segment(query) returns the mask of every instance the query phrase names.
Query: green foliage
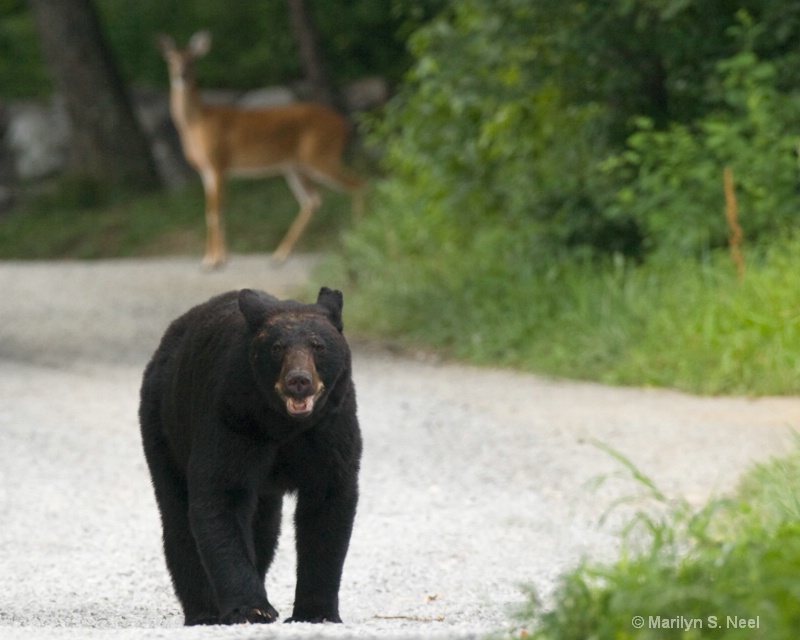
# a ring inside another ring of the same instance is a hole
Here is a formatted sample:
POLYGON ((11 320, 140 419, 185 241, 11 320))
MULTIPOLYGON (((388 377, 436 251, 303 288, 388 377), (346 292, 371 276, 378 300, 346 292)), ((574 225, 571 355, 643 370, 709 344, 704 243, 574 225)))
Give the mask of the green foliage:
POLYGON ((566 39, 565 45, 572 55, 567 61, 569 67, 559 69, 569 74, 572 95, 579 100, 600 100, 609 105, 616 132, 623 133, 631 115, 642 114, 650 118, 660 127, 669 122, 688 122, 702 114, 705 108, 706 79, 713 69, 715 62, 733 54, 732 43, 723 36, 732 23, 734 12, 741 6, 758 8, 764 1, 695 0, 602 0, 590 3, 580 3, 581 10, 574 13, 575 32, 566 39))
POLYGON ((430 234, 429 250, 438 252, 442 243, 456 243, 466 250, 478 228, 495 227, 523 235, 544 247, 554 238, 563 243, 584 226, 586 218, 602 217, 593 207, 591 193, 599 174, 594 159, 604 149, 603 112, 597 105, 568 104, 557 81, 539 77, 538 57, 547 56, 554 47, 538 6, 519 0, 468 0, 452 4, 450 10, 415 33, 409 44, 417 60, 400 95, 387 110, 383 121, 376 127, 373 139, 387 144, 385 169, 402 188, 389 187, 381 193, 381 207, 399 211, 408 209, 405 200, 411 191, 420 207, 414 212, 430 234), (445 231, 446 237, 435 236, 438 231, 445 231))
POLYGON ((717 109, 691 124, 674 124, 664 130, 656 129, 651 119, 640 118, 626 150, 607 161, 605 166, 623 185, 609 210, 632 218, 648 232, 649 248, 666 253, 704 256, 711 249, 724 245, 730 233, 724 217, 723 169, 730 166, 734 174, 741 226, 748 241, 773 238, 795 222, 798 210, 796 196, 799 185, 796 149, 800 136, 800 94, 785 94, 775 89, 776 65, 760 60, 749 50, 719 63, 719 103, 717 109))
MULTIPOLYGON (((266 2, 199 0, 95 0, 108 40, 125 79, 133 85, 167 86, 167 74, 156 45, 156 35, 161 32, 171 34, 179 44, 185 44, 192 33, 201 29, 210 29, 214 37, 213 53, 198 66, 199 81, 205 86, 217 88, 248 89, 295 81, 302 76, 297 48, 289 24, 286 0, 266 2)), ((393 82, 397 82, 409 65, 404 38, 411 28, 430 17, 440 6, 441 0, 420 4, 399 0, 381 3, 370 0, 328 0, 308 2, 334 82, 340 85, 366 75, 383 75, 393 82)), ((32 21, 22 0, 0 0, 0 93, 5 98, 46 96, 50 90, 49 77, 41 56, 32 21)))
MULTIPOLYGON (((373 139, 385 147, 388 178, 376 187, 369 218, 347 237, 337 268, 352 285, 348 305, 359 331, 439 350, 476 363, 509 365, 555 375, 622 384, 673 386, 701 393, 797 393, 800 334, 794 292, 800 244, 793 234, 797 183, 798 94, 786 89, 785 51, 767 25, 776 26, 778 0, 736 14, 739 3, 647 0, 587 3, 462 0, 413 35, 410 43, 416 62, 401 93, 373 129, 373 139), (646 52, 667 71, 667 96, 679 114, 668 127, 658 126, 666 112, 611 103, 647 74, 636 66, 646 52), (723 167, 733 168, 748 272, 740 283, 724 247, 727 237, 723 167), (614 132, 622 112, 627 120, 643 109, 626 147, 614 132), (603 65, 618 58, 629 64, 611 72, 603 65), (680 48, 694 42, 699 60, 680 48), (593 39, 575 27, 591 23, 593 39), (675 92, 692 81, 678 102, 675 92), (676 35, 686 29, 687 43, 676 35)), ((797 33, 792 20, 785 33, 797 33)))
POLYGON ((249 89, 298 77, 300 67, 295 45, 289 28, 285 2, 261 2, 255 10, 253 4, 237 0, 229 3, 180 1, 167 3, 150 0, 97 0, 97 7, 101 14, 108 38, 124 77, 134 84, 166 87, 167 77, 164 62, 156 45, 157 34, 166 33, 174 37, 179 46, 184 46, 194 31, 209 29, 214 37, 213 52, 198 65, 199 82, 207 87, 249 89))
POLYGON ((530 637, 538 640, 686 638, 747 638, 794 639, 800 618, 796 575, 800 567, 800 514, 797 508, 800 497, 797 483, 800 466, 800 447, 788 456, 757 467, 746 476, 735 496, 713 501, 698 511, 684 501, 669 502, 633 464, 614 453, 656 503, 637 513, 627 529, 620 558, 610 565, 586 561, 562 577, 551 610, 543 610, 534 592, 529 589, 529 605, 520 618, 531 627, 530 637), (740 620, 753 620, 759 628, 738 628, 740 620), (660 626, 662 620, 677 622, 678 628, 660 626))
MULTIPOLYGON (((745 536, 750 528, 764 528, 768 530, 776 530, 785 520, 800 521, 800 494, 797 489, 800 485, 800 455, 789 455, 755 465, 741 480, 737 496, 741 499, 736 517, 730 519, 728 530, 730 535, 745 536)), ((795 448, 800 447, 800 436, 795 434, 795 448)))
POLYGON ((652 261, 639 266, 620 259, 607 261, 563 259, 539 265, 528 257, 534 240, 522 233, 509 234, 491 227, 475 234, 468 245, 443 240, 435 254, 426 252, 431 233, 442 239, 458 233, 443 216, 420 226, 415 210, 424 204, 407 197, 408 211, 404 214, 380 209, 345 239, 344 254, 327 266, 326 274, 348 285, 348 326, 360 333, 390 339, 406 345, 426 345, 447 355, 479 364, 505 365, 563 377, 595 380, 612 384, 668 386, 705 394, 733 393, 753 395, 797 393, 800 376, 800 307, 793 292, 800 286, 800 241, 789 237, 765 250, 746 253, 747 274, 741 283, 728 256, 722 253, 701 264, 690 258, 652 261))
POLYGON ((5 0, 0 3, 0 94, 5 99, 13 99, 25 97, 46 95, 50 87, 50 81, 45 69, 42 55, 35 36, 33 23, 22 2, 18 0, 5 0))
POLYGON ((609 108, 616 142, 625 137, 630 117, 638 115, 650 117, 659 129, 671 122, 688 123, 706 113, 710 107, 708 79, 714 75, 717 63, 736 54, 741 45, 728 36, 728 31, 737 24, 736 14, 741 11, 752 17, 754 23, 763 27, 753 50, 760 58, 777 64, 779 86, 793 90, 800 80, 797 49, 792 44, 800 33, 800 8, 788 0, 600 0, 592 2, 561 3, 554 1, 544 3, 547 15, 562 15, 558 39, 558 54, 548 59, 549 72, 559 78, 572 100, 601 102, 609 108))
MULTIPOLYGON (((387 148, 385 168, 404 189, 387 189, 383 207, 401 211, 405 194, 413 190, 425 206, 419 211, 420 223, 448 215, 466 243, 481 227, 492 225, 535 239, 528 258, 550 260, 564 252, 617 253, 642 259, 645 249, 699 255, 723 244, 727 238, 722 185, 723 167, 733 167, 746 238, 751 241, 774 236, 794 220, 793 196, 798 184, 795 150, 800 94, 781 91, 780 58, 762 42, 770 42, 764 24, 718 0, 713 11, 692 1, 633 0, 623 3, 570 3, 470 0, 456 3, 412 36, 409 44, 416 59, 403 90, 374 129, 373 139, 387 148), (652 65, 663 67, 662 105, 647 105, 648 91, 630 86, 640 73, 649 78, 652 65), (636 127, 623 150, 615 146, 614 122, 633 117, 636 127), (757 57, 756 47, 772 52, 771 60, 757 57), (602 59, 608 63, 605 74, 595 67, 602 59), (628 94, 643 97, 624 107, 628 94), (575 27, 582 24, 596 39, 575 27), (684 95, 676 88, 692 86, 684 95)), ((438 251, 441 239, 431 236, 430 251, 438 251)))

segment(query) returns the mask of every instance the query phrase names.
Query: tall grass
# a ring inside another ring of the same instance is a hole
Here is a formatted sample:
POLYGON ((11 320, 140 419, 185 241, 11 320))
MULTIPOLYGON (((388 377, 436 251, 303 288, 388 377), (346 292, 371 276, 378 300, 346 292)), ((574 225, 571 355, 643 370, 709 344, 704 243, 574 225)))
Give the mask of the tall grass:
POLYGON ((410 345, 423 346, 472 363, 511 366, 550 375, 616 384, 669 386, 702 394, 793 394, 800 388, 800 287, 800 240, 787 238, 764 250, 747 252, 747 273, 741 283, 727 253, 713 254, 703 263, 688 259, 660 260, 638 265, 618 259, 604 262, 537 257, 536 240, 522 231, 498 229, 477 232, 465 250, 463 243, 442 241, 432 250, 428 224, 413 226, 413 216, 366 224, 348 237, 345 254, 331 261, 324 269, 349 288, 347 309, 350 329, 410 345))
POLYGON ((534 592, 529 590, 528 605, 520 614, 520 620, 533 640, 604 640, 664 638, 716 638, 729 640, 743 638, 794 639, 800 622, 800 584, 796 578, 800 569, 800 484, 800 445, 789 456, 759 465, 746 475, 736 493, 730 498, 714 501, 696 511, 683 501, 670 502, 628 461, 623 462, 662 508, 642 510, 632 521, 619 559, 609 565, 586 561, 562 577, 551 608, 543 609, 534 592))

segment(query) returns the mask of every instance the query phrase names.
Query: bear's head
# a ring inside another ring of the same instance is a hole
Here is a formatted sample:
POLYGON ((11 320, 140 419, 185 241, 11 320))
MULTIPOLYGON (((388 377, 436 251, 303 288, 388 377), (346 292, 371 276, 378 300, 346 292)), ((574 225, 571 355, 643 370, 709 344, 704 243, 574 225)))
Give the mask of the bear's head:
POLYGON ((341 292, 323 286, 315 304, 303 304, 292 301, 280 301, 262 293, 247 289, 240 291, 238 301, 240 310, 247 322, 250 332, 249 360, 257 383, 273 409, 295 420, 305 420, 321 411, 343 373, 347 372, 349 379, 350 351, 343 335, 342 315, 343 297, 341 292))

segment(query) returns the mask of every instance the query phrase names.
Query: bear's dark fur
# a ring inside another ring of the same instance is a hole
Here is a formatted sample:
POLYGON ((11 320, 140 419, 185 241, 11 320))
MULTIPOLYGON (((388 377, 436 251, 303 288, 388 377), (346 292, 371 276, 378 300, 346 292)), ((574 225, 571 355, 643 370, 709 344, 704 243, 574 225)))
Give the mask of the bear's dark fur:
POLYGON ((282 300, 247 289, 218 296, 188 311, 170 325, 144 373, 139 414, 145 454, 161 515, 166 562, 187 624, 272 623, 279 615, 268 601, 264 583, 279 537, 282 499, 285 492, 297 492, 296 520, 297 576, 293 615, 286 621, 339 622, 338 593, 358 500, 358 476, 361 447, 349 348, 342 333, 342 293, 322 287, 315 305, 282 300))

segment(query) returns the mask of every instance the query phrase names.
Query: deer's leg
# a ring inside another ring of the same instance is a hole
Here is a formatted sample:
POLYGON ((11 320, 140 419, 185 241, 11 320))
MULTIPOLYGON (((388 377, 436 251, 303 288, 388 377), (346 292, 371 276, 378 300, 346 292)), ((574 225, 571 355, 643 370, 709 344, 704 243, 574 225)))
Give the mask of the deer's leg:
POLYGON ((206 248, 202 266, 208 268, 215 268, 223 265, 227 259, 227 253, 222 205, 224 185, 222 173, 209 168, 201 173, 205 194, 206 208, 205 212, 206 222, 206 248))
POLYGON ((297 172, 287 172, 285 176, 288 184, 300 205, 300 211, 273 255, 273 259, 277 262, 283 262, 290 254, 294 246, 301 236, 311 219, 315 210, 321 205, 321 199, 318 192, 308 178, 297 172))

